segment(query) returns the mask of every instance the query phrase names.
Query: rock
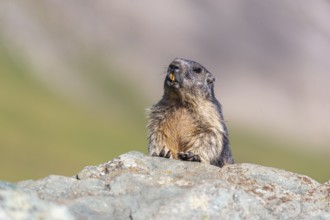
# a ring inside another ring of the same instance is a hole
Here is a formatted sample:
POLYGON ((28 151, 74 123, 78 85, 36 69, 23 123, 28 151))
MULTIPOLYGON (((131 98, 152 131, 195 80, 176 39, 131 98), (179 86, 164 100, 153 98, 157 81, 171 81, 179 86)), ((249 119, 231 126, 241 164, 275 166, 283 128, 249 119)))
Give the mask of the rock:
POLYGON ((29 218, 38 219, 35 212, 47 214, 46 219, 53 219, 48 210, 61 210, 61 216, 65 219, 71 219, 70 212, 76 219, 330 219, 330 181, 322 185, 307 176, 300 175, 278 169, 251 164, 235 164, 220 168, 205 164, 181 161, 147 156, 138 152, 130 152, 101 165, 86 167, 74 177, 51 176, 35 181, 30 180, 12 184, 0 184, 0 220, 2 213, 8 214, 9 202, 13 205, 17 198, 23 198, 34 202, 28 203, 29 209, 18 206, 17 213, 28 216, 31 210, 35 210, 29 218))
POLYGON ((42 200, 35 195, 23 192, 13 185, 4 182, 0 182, 0 220, 20 219, 24 220, 33 219, 44 219, 57 220, 66 219, 70 220, 75 218, 70 212, 65 206, 56 204, 48 201, 42 200))

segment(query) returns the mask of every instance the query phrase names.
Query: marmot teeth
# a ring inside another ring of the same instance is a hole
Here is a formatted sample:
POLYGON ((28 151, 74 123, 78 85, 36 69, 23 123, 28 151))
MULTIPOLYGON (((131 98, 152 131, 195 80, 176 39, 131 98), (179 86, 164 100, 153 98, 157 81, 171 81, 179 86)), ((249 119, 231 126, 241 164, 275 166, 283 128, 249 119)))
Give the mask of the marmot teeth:
POLYGON ((174 73, 171 72, 169 75, 169 79, 173 82, 175 80, 175 76, 174 73))

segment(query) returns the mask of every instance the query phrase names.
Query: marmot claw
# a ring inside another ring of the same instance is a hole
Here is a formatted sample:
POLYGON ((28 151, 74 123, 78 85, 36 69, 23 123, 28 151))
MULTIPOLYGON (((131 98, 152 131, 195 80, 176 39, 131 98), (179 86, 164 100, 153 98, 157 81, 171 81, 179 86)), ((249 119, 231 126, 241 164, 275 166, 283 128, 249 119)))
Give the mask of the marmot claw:
POLYGON ((200 162, 201 162, 201 160, 199 156, 200 155, 194 154, 190 151, 187 152, 179 152, 178 154, 178 158, 185 161, 200 162))
POLYGON ((169 149, 166 153, 166 149, 167 150, 164 146, 158 155, 155 151, 152 155, 153 156, 163 157, 166 158, 170 158, 171 156, 172 155, 170 150, 169 149))

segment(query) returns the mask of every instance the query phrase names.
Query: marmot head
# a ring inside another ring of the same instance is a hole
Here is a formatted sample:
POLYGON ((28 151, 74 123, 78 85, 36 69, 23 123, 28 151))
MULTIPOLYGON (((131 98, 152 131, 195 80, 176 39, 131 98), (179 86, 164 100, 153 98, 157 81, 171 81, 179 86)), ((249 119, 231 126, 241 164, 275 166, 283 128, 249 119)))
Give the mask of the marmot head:
POLYGON ((164 86, 164 95, 166 98, 177 99, 188 102, 192 99, 200 98, 209 99, 214 99, 214 94, 213 90, 215 78, 207 69, 200 64, 194 61, 178 58, 170 64, 167 71, 167 75, 165 79, 164 86))

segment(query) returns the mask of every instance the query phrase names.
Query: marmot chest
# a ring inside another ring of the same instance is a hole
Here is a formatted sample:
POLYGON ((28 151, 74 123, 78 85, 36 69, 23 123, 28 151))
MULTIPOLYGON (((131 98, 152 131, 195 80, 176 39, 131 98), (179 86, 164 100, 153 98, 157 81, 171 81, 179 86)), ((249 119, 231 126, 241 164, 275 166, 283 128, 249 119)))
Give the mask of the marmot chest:
POLYGON ((198 128, 199 124, 198 121, 194 115, 184 108, 179 108, 177 109, 173 109, 164 119, 161 130, 163 130, 167 147, 172 151, 173 155, 176 155, 177 152, 186 151, 189 149, 192 142, 195 136, 199 133, 198 128))

